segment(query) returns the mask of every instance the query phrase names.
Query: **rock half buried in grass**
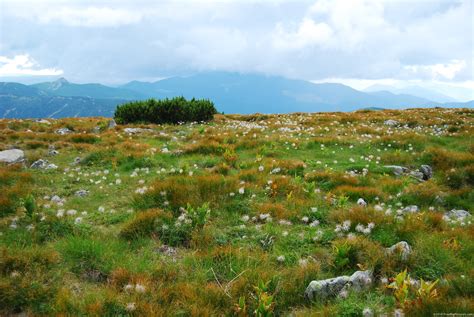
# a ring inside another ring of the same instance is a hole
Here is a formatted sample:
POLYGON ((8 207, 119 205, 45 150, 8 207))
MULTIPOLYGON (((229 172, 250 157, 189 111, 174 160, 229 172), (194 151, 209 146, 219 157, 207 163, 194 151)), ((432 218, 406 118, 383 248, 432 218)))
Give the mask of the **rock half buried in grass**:
POLYGON ((463 221, 467 218, 471 216, 471 215, 468 211, 464 210, 458 210, 454 209, 450 211, 449 211, 444 214, 443 219, 453 221, 463 221))
POLYGON ((47 160, 39 159, 31 164, 30 168, 35 169, 44 169, 48 165, 48 161, 47 160))
POLYGON ((390 255, 395 253, 400 255, 401 259, 405 261, 407 259, 411 252, 411 248, 409 244, 405 241, 401 241, 388 248, 386 248, 386 252, 389 256, 390 255))
POLYGON ((393 174, 397 176, 401 176, 410 171, 408 168, 402 166, 392 165, 391 165, 384 166, 384 167, 391 170, 393 174))
POLYGON ((369 287, 373 282, 372 272, 368 270, 366 271, 357 271, 350 276, 341 276, 324 280, 312 281, 305 290, 305 297, 309 300, 325 300, 337 296, 342 296, 341 292, 351 289, 355 291, 361 291, 369 287))

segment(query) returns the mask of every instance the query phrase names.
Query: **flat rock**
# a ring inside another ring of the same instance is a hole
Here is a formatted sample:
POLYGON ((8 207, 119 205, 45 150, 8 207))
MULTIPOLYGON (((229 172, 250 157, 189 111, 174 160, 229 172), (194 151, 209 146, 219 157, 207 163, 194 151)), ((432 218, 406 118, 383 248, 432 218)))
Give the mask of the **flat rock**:
POLYGON ((125 132, 129 134, 136 134, 144 132, 153 132, 153 130, 152 129, 136 128, 125 128, 124 131, 125 132))
POLYGON ((0 151, 0 162, 11 164, 23 162, 25 158, 24 152, 22 150, 16 149, 12 149, 10 150, 0 151))

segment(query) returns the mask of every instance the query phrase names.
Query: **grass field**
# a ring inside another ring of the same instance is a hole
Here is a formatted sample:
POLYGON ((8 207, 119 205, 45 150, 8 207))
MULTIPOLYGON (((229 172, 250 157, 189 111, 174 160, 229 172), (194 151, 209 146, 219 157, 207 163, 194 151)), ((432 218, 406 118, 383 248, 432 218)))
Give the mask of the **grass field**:
POLYGON ((22 164, 0 166, 0 315, 26 313, 33 316, 175 316, 270 315, 376 316, 404 312, 406 316, 430 316, 434 313, 474 313, 474 228, 470 217, 446 219, 445 213, 454 209, 472 212, 474 204, 474 111, 466 109, 418 109, 401 111, 361 111, 350 113, 326 113, 279 115, 216 115, 212 122, 205 124, 118 126, 109 129, 105 118, 76 118, 36 122, 32 120, 0 120, 0 151, 13 147, 24 150, 26 161, 22 164), (369 269, 373 277, 364 290, 349 288, 344 293, 310 300, 304 296, 310 281, 331 278, 369 269), (432 168, 434 177, 419 181, 415 173, 424 163, 432 168), (385 250, 401 241, 408 242, 411 252, 385 250), (388 165, 406 166, 409 172, 396 176, 388 165), (49 168, 29 168, 38 159, 48 160, 49 168), (63 136, 55 132, 62 127, 71 131, 63 136), (125 128, 149 129, 126 133, 125 128), (399 122, 390 125, 389 119, 399 122))

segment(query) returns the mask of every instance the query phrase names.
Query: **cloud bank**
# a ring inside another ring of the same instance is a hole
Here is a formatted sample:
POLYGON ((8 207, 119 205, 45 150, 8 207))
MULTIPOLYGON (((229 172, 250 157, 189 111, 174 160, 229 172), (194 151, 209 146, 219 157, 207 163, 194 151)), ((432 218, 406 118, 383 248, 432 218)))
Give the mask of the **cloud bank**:
POLYGON ((366 81, 439 81, 455 84, 465 84, 473 81, 474 30, 473 0, 448 1, 440 0, 418 1, 357 0, 277 1, 93 1, 24 1, 2 0, 0 13, 0 49, 2 57, 2 75, 60 74, 61 70, 68 79, 83 82, 96 81, 110 83, 119 83, 134 79, 150 79, 214 70, 262 73, 316 81, 332 78, 366 81))

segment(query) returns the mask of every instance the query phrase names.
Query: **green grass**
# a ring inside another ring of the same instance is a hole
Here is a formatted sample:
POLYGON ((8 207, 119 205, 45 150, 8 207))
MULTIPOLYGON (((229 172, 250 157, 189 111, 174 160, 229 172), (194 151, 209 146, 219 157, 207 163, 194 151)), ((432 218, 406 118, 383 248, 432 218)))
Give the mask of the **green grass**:
POLYGON ((33 170, 26 167, 0 167, 0 248, 0 314, 125 316, 160 315, 232 315, 240 297, 244 298, 250 316, 257 307, 255 286, 261 281, 269 282, 268 292, 274 296, 273 312, 277 315, 315 315, 360 316, 367 307, 376 314, 392 314, 397 305, 393 292, 380 284, 380 278, 390 278, 406 268, 413 278, 439 281, 437 298, 406 310, 407 315, 421 316, 438 312, 472 312, 473 247, 471 218, 463 224, 449 224, 442 220, 443 213, 454 208, 473 212, 472 172, 474 168, 472 138, 473 110, 418 109, 418 110, 264 116, 255 121, 255 116, 217 116, 209 124, 149 125, 156 132, 130 135, 123 132, 123 127, 107 130, 104 119, 60 119, 51 127, 27 120, 0 120, 0 150, 14 144, 25 151, 29 166, 35 159, 44 158, 60 168, 51 170, 33 170), (307 302, 303 293, 310 281, 351 273, 362 268, 374 270, 376 282, 370 289, 361 293, 349 292, 347 298, 332 298, 325 302, 307 302), (393 164, 415 169, 424 164, 433 165, 434 177, 425 183, 406 175, 397 178, 383 166, 393 164), (408 241, 413 251, 406 261, 385 254, 385 249, 400 241, 408 241), (389 134, 382 122, 391 117, 410 126, 389 134), (396 211, 408 205, 418 205, 420 213, 399 216, 396 211), (78 133, 70 136, 55 135, 54 130, 66 126, 78 133), (357 224, 367 227, 370 222, 375 226, 369 233, 357 232, 357 224), (337 226, 348 220, 352 223, 347 231, 336 231, 337 226), (46 156, 52 143, 60 153, 56 156, 46 156), (64 199, 62 206, 50 200, 55 194, 64 199), (99 134, 81 133, 103 125, 99 134), (357 207, 359 197, 369 203, 368 207, 357 207), (74 196, 81 188, 89 192, 85 197, 74 196), (445 127, 441 135, 435 135, 434 126, 445 127), (143 286, 144 292, 134 290, 137 284, 143 286), (82 158, 80 164, 73 164, 76 157, 82 158), (266 126, 261 129, 248 123, 266 126))

